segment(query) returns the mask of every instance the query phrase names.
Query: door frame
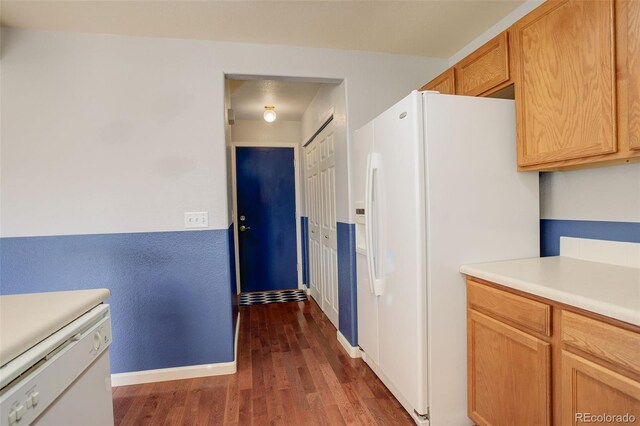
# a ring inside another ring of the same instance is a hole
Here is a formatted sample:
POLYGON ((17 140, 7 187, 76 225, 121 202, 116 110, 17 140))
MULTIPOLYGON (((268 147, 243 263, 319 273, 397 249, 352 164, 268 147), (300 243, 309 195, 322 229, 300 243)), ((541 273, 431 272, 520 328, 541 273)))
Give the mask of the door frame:
POLYGON ((241 147, 266 148, 293 148, 294 152, 295 209, 296 233, 296 249, 298 289, 304 289, 302 278, 302 256, 301 225, 300 188, 299 175, 300 171, 299 162, 299 144, 295 143, 279 142, 232 142, 226 145, 231 147, 231 181, 232 189, 232 216, 234 232, 235 268, 237 287, 237 293, 240 294, 242 287, 240 271, 239 242, 239 234, 237 214, 238 213, 237 202, 236 155, 236 148, 241 147))

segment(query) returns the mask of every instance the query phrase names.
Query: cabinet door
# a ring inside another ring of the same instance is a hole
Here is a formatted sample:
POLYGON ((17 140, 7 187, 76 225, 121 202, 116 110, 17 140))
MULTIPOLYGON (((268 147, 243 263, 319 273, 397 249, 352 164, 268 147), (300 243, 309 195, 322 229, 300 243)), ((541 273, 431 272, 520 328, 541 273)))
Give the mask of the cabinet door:
POLYGON ((455 75, 454 68, 451 68, 446 71, 419 89, 422 90, 431 90, 440 92, 442 94, 448 94, 452 95, 456 94, 455 89, 455 75))
POLYGON ((468 309, 468 401, 469 417, 479 425, 550 425, 550 385, 551 381, 550 358, 550 344, 473 310, 468 309))
MULTIPOLYGON (((637 422, 640 418, 640 383, 569 352, 563 350, 561 371, 562 377, 562 425, 577 425, 592 422, 584 416, 592 415, 626 416, 634 416, 637 422)), ((613 418, 603 419, 596 422, 600 424, 630 423, 628 421, 617 420, 613 418)))
POLYGON ((628 145, 631 150, 640 150, 640 1, 634 0, 621 0, 616 3, 617 23, 617 38, 619 45, 618 65, 620 70, 619 90, 620 102, 620 137, 628 139, 628 145))
POLYGON ((504 32, 487 43, 455 65, 457 80, 456 93, 461 95, 474 96, 480 95, 508 81, 510 77, 509 70, 509 60, 508 37, 507 32, 504 32))
POLYGON ((518 142, 518 165, 525 166, 555 162, 617 152, 616 119, 615 52, 613 29, 613 0, 592 1, 572 0, 550 0, 516 23, 512 30, 517 56, 514 66, 515 75, 518 142))

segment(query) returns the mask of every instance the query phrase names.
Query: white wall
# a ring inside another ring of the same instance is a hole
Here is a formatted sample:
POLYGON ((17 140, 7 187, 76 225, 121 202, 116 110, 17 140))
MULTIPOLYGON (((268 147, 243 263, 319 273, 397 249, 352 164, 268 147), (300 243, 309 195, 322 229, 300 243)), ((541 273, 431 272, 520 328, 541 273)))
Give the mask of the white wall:
MULTIPOLYGON (((576 171, 540 173, 540 206, 542 219, 551 219, 640 222, 640 163, 619 166, 605 167, 576 171)), ((500 33, 541 4, 540 0, 527 0, 526 2, 451 57, 448 62, 450 67, 500 33)))
POLYGON ((540 183, 541 199, 541 217, 545 219, 559 219, 628 222, 640 222, 640 163, 624 165, 564 172, 541 173, 540 183))
POLYGON ((222 122, 223 82, 221 74, 210 72, 215 62, 200 44, 123 38, 3 29, 2 76, 2 151, 1 168, 2 226, 3 236, 74 234, 176 230, 183 228, 185 211, 209 211, 212 228, 226 228, 226 186, 211 183, 227 181, 225 167, 212 167, 216 158, 224 158, 224 136, 222 122))
POLYGON ((262 143, 277 142, 300 143, 302 137, 301 132, 301 121, 291 121, 277 120, 271 124, 263 120, 236 120, 234 125, 231 128, 231 136, 233 142, 258 142, 262 143))
POLYGON ((219 229, 228 227, 224 110, 224 73, 313 78, 346 79, 348 128, 350 133, 446 67, 446 60, 372 53, 277 46, 9 29, 2 28, 3 51, 1 60, 2 120, 1 174, 2 236, 10 236, 183 230, 183 212, 197 210, 209 211, 209 227, 219 229))

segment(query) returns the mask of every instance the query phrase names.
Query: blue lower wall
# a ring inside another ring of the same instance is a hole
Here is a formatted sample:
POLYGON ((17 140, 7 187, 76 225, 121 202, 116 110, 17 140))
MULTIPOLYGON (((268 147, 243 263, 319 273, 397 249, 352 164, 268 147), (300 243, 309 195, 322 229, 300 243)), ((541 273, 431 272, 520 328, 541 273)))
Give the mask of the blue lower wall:
POLYGON ((560 247, 560 237, 565 236, 570 237, 640 243, 640 222, 620 222, 598 221, 569 220, 542 219, 540 225, 540 244, 541 256, 554 256, 559 255, 560 247))
POLYGON ((8 294, 98 288, 110 288, 114 340, 111 350, 112 373, 233 361, 234 342, 233 313, 238 311, 233 288, 232 260, 229 255, 231 233, 227 229, 215 230, 36 237, 0 238, 0 294, 8 294))
POLYGON ((357 292, 356 269, 355 232, 355 224, 337 222, 338 282, 339 310, 339 330, 352 346, 357 346, 357 292))

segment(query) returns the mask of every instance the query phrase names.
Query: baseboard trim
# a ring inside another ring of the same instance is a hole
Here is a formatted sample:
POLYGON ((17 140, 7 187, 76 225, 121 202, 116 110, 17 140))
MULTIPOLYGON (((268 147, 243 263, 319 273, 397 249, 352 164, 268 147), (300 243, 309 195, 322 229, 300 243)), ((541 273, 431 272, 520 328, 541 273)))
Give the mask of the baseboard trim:
POLYGON ((342 334, 338 329, 337 334, 337 339, 338 341, 345 350, 350 357, 353 358, 361 358, 361 351, 360 351, 359 347, 355 347, 351 345, 348 341, 342 334))
POLYGON ((240 321, 240 314, 238 314, 238 319, 236 325, 236 331, 234 347, 234 361, 221 363, 208 364, 178 367, 111 374, 111 385, 114 387, 157 382, 212 376, 235 374, 237 372, 238 346, 238 341, 240 321))
POLYGON ((113 374, 111 376, 111 382, 114 387, 174 380, 187 379, 201 377, 234 374, 236 371, 236 361, 231 362, 188 366, 150 370, 113 374))

